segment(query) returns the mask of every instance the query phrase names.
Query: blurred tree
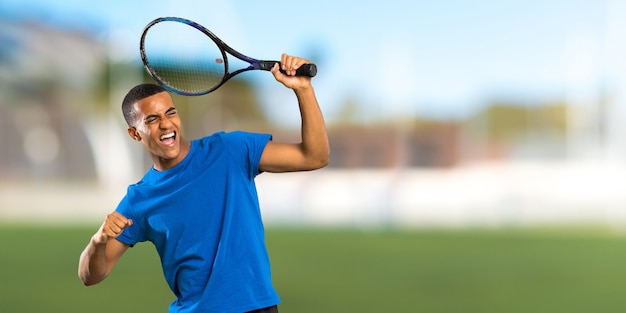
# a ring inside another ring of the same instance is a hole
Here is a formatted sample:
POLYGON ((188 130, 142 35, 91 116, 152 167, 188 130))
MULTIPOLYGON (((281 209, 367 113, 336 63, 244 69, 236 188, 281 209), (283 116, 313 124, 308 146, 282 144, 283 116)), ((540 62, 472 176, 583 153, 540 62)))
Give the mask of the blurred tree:
POLYGON ((567 105, 561 102, 537 103, 532 105, 503 101, 498 101, 490 104, 483 110, 463 122, 466 143, 465 152, 476 155, 483 155, 489 158, 542 157, 561 157, 565 156, 567 129, 567 105), (483 147, 478 149, 474 147, 483 147))
POLYGON ((535 105, 530 106, 507 102, 496 102, 487 106, 486 109, 469 118, 466 123, 476 126, 469 129, 473 129, 476 135, 495 141, 513 141, 526 136, 531 133, 549 133, 565 139, 567 127, 567 108, 565 104, 556 102, 547 104, 535 105))
POLYGON ((357 122, 360 110, 358 101, 355 97, 351 97, 344 101, 338 115, 335 119, 337 124, 341 125, 342 124, 351 124, 357 122))

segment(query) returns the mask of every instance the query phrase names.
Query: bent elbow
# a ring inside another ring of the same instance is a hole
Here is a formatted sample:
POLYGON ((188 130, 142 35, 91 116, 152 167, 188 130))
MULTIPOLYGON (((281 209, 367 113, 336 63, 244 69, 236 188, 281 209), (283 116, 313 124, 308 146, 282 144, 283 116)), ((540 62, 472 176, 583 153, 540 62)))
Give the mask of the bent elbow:
POLYGON ((100 280, 87 279, 80 277, 82 278, 80 278, 84 286, 92 286, 97 284, 102 281, 100 280))
POLYGON ((331 156, 327 155, 322 159, 320 161, 319 168, 322 168, 327 166, 328 164, 329 166, 330 161, 330 157, 331 156))
POLYGON ((84 286, 90 286, 95 285, 103 281, 106 276, 103 276, 95 277, 91 275, 82 273, 79 272, 78 276, 84 286))
POLYGON ((86 287, 95 285, 98 283, 86 281, 82 281, 84 286, 86 286, 86 287))
POLYGON ((87 277, 81 273, 79 271, 78 276, 79 280, 80 279, 84 286, 90 286, 95 284, 95 282, 94 282, 87 277))
POLYGON ((329 164, 330 160, 330 156, 328 152, 327 154, 326 154, 315 159, 311 164, 311 170, 315 170, 320 169, 325 167, 329 164))

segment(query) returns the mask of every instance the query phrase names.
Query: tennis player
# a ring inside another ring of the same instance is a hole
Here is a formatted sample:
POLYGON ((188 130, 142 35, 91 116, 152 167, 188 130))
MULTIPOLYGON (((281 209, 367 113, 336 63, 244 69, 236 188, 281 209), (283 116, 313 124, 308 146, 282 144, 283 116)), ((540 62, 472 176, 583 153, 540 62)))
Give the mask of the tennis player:
POLYGON ((329 159, 329 144, 324 120, 309 77, 295 76, 295 69, 309 61, 283 53, 281 63, 285 74, 280 73, 278 63, 271 71, 277 81, 294 91, 301 113, 301 142, 297 144, 272 142, 271 135, 245 132, 218 132, 206 137, 189 141, 183 137, 181 121, 170 94, 158 85, 144 84, 133 87, 123 99, 122 110, 128 126, 128 134, 132 139, 142 143, 153 162, 153 166, 138 183, 131 185, 115 211, 107 215, 102 225, 92 237, 80 257, 78 268, 79 277, 85 285, 94 285, 104 280, 127 249, 140 242, 149 241, 154 244, 160 257, 165 278, 176 298, 169 308, 169 312, 215 312, 219 313, 276 312, 280 299, 272 284, 270 265, 264 238, 264 231, 254 179, 261 172, 285 172, 314 170, 327 166, 329 159))

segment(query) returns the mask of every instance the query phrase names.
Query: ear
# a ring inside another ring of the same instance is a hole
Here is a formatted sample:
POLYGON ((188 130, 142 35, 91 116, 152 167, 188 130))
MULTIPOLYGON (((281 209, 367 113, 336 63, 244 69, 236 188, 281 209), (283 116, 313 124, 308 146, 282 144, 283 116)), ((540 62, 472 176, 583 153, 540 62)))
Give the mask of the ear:
POLYGON ((129 126, 127 130, 127 131, 129 135, 132 139, 137 141, 141 141, 141 137, 137 131, 135 127, 129 126))

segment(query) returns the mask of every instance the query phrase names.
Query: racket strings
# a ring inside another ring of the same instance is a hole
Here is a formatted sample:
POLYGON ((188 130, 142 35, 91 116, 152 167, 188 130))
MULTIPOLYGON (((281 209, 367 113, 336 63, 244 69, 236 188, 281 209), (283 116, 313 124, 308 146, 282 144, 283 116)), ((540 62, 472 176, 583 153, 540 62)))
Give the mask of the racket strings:
POLYGON ((143 38, 142 47, 147 69, 158 83, 181 94, 188 95, 197 95, 204 94, 218 87, 226 73, 227 64, 220 48, 212 39, 199 30, 184 23, 165 21, 151 26, 146 32, 143 38))
POLYGON ((162 60, 151 67, 153 74, 157 76, 159 80, 167 85, 184 92, 193 94, 205 92, 217 86, 221 81, 225 71, 223 65, 218 66, 200 61, 185 60, 175 61, 162 60))

